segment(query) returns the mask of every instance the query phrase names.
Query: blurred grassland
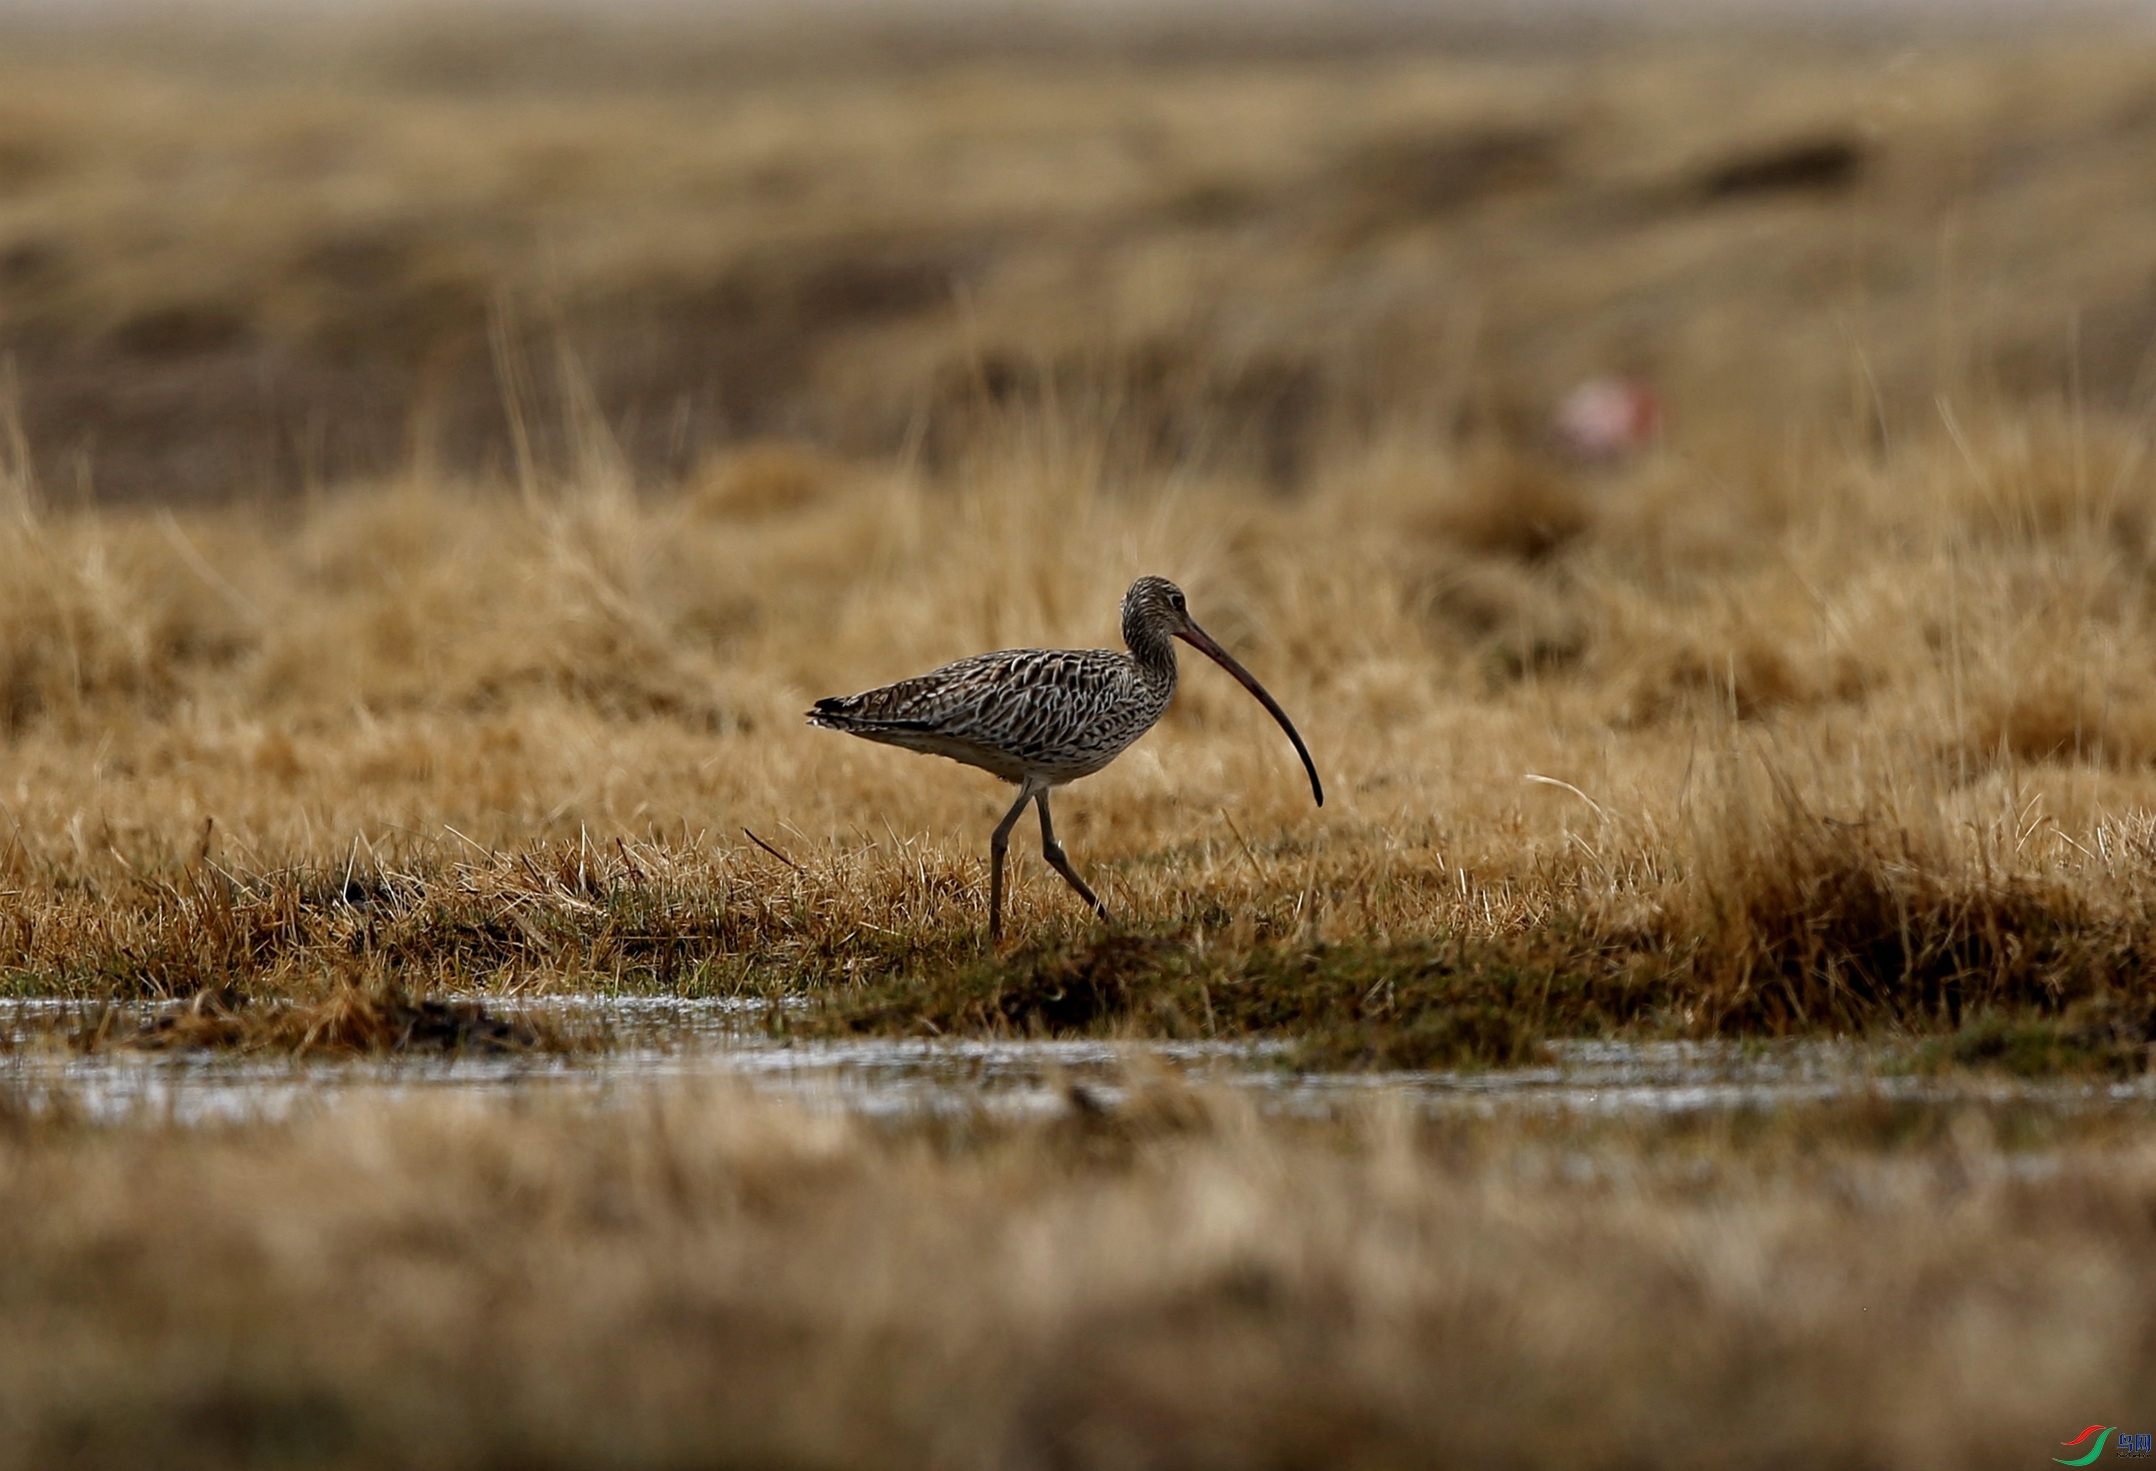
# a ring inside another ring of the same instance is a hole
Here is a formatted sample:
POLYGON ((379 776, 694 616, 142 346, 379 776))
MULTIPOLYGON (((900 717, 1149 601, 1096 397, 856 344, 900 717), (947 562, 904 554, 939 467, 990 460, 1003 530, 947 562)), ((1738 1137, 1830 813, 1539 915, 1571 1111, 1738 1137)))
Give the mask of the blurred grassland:
POLYGON ((0 60, 0 327, 13 404, 0 517, 0 966, 13 990, 247 1005, 485 986, 812 991, 820 1027, 1287 1033, 1336 1060, 1514 1059, 1545 1034, 1963 1031, 1972 1050, 2140 1067, 2156 1024, 2146 973, 2156 660, 2147 577, 2156 522, 2148 433, 2156 48, 2114 35, 1860 45, 1822 40, 1225 48, 816 50, 655 78, 601 47, 587 73, 418 67, 426 48, 357 32, 222 54, 42 35, 0 60), (1295 713, 1335 796, 1312 812, 1276 731, 1215 670, 1194 668, 1162 730, 1061 804, 1065 838, 1128 929, 1106 941, 1022 858, 1014 957, 978 962, 983 847, 1002 796, 977 774, 800 728, 806 703, 999 645, 1107 643, 1122 588, 1164 572, 1295 713), (1657 385, 1668 433, 1622 464, 1568 462, 1546 428, 1564 389, 1613 370, 1657 385))
POLYGON ((1235 46, 1028 46, 930 32, 879 51, 844 27, 747 37, 606 26, 528 33, 451 17, 391 28, 192 40, 183 34, 10 35, 0 62, 0 339, 16 364, 30 445, 53 494, 156 500, 254 498, 434 464, 459 475, 509 472, 503 377, 526 379, 528 434, 559 450, 576 408, 506 358, 572 347, 593 407, 646 483, 677 479, 710 452, 765 434, 945 466, 971 443, 982 410, 1043 408, 1110 421, 1115 454, 1159 467, 1211 466, 1292 489, 1374 428, 1519 439, 1580 376, 1620 369, 1654 376, 1673 402, 1684 448, 1739 476, 1800 443, 1932 435, 1942 392, 1967 411, 2046 397, 2134 416, 2149 389, 2146 165, 2156 142, 2156 64, 2132 37, 1656 40, 1613 38, 1235 46))
POLYGON ((1413 1467, 1474 1462, 1581 1467, 2024 1466, 2088 1420, 2072 1406, 2148 1403, 2153 1161, 2145 1121, 1971 1109, 1954 1117, 1871 1104, 1772 1116, 1422 1121, 1380 1105, 1325 1123, 1261 1115, 1246 1097, 1154 1082, 1117 1107, 1053 1121, 882 1124, 677 1084, 601 1108, 484 1096, 355 1102, 283 1125, 115 1128, 10 1114, 0 1132, 0 1206, 12 1224, 0 1275, 0 1466, 552 1466, 1413 1467))

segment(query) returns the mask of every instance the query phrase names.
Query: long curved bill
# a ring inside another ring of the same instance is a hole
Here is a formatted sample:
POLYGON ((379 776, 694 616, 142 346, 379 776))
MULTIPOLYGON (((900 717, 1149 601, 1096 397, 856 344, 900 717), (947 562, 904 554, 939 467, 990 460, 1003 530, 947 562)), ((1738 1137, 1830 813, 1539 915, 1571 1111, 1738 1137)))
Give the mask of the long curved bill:
POLYGON ((1280 705, 1244 667, 1193 623, 1176 635, 1213 660, 1235 677, 1268 711, 1290 738, 1308 773, 1317 805, 1322 807, 1324 800, 1322 784, 1312 758, 1302 738, 1280 705))

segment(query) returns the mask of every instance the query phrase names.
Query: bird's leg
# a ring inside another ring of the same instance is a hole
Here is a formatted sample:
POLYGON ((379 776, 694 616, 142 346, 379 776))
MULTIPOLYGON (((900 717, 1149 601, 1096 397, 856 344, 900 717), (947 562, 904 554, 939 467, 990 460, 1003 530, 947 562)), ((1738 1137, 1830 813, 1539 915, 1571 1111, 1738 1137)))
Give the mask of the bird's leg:
POLYGON ((1021 786, 1021 794, 994 831, 991 841, 991 884, 990 935, 991 945, 1000 940, 1004 868, 1010 833, 1028 803, 1034 799, 1036 791, 1029 783, 1021 786))
POLYGON ((1096 912, 1101 920, 1106 921, 1110 918, 1107 909, 1071 866, 1064 850, 1054 835, 1050 812, 1048 791, 1044 789, 1037 794, 1044 858, 1096 912))

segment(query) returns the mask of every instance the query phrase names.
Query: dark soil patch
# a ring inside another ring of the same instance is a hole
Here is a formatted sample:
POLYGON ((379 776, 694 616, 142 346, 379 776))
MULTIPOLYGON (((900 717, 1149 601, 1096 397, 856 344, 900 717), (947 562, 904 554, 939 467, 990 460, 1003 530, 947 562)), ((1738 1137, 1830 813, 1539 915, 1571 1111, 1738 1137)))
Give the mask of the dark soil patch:
POLYGON ((185 1005, 140 1017, 119 1008, 102 1013, 77 1033, 76 1042, 83 1047, 114 1045, 153 1049, 196 1049, 226 1051, 271 1051, 302 1054, 496 1053, 545 1049, 551 1038, 527 1021, 498 1016, 477 1001, 376 995, 344 986, 322 1001, 253 1003, 245 995, 203 993, 185 1005))

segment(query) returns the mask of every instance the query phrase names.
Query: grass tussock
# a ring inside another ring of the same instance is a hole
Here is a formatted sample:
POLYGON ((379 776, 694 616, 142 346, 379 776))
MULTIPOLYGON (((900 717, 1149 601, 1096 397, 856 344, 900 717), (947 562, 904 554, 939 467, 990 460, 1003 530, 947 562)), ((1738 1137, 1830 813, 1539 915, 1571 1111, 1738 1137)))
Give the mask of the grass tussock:
POLYGON ((70 1040, 80 1048, 129 1047, 146 1050, 203 1050, 234 1053, 267 1052, 293 1056, 348 1056, 442 1052, 462 1054, 537 1050, 551 1040, 549 1032, 526 1019, 498 1017, 478 1002, 374 994, 345 983, 312 1003, 283 999, 259 1005, 237 991, 221 996, 201 990, 181 1005, 149 1012, 110 1006, 84 1023, 70 1040))
POLYGON ((2070 877, 2038 875, 2011 864, 1960 869, 1932 847, 1938 833, 1897 823, 1883 810, 1850 819, 1816 814, 1795 806, 1787 789, 1759 796, 1783 809, 1772 818, 1729 824, 1719 833, 1708 871, 1663 918, 1667 940, 1689 951, 1699 1023, 1724 1033, 1788 1029, 1802 1018, 1853 1031, 1885 1019, 1911 1028, 1954 1027, 1987 1012, 2094 1010, 2115 1017, 2136 1060, 2150 1034, 2147 996, 2138 982, 2149 935, 2136 904, 2108 904, 2070 877))
POLYGON ((1039 1122, 889 1126, 675 1087, 595 1110, 527 1103, 365 1101, 283 1126, 88 1128, 57 1115, 11 1111, 0 1126, 0 1205, 12 1227, 3 1281, 0 1465, 288 1466, 753 1463, 833 1466, 1218 1464, 1771 1466, 1858 1463, 1881 1453, 1974 1468, 2021 1466, 2087 1417, 2074 1404, 2147 1402, 2152 1191, 2147 1129, 2133 1121, 1855 1107, 1801 1115, 1569 1125, 1526 1119, 1421 1123, 1385 1105, 1322 1124, 1262 1118, 1242 1099, 1155 1084, 1039 1122))

